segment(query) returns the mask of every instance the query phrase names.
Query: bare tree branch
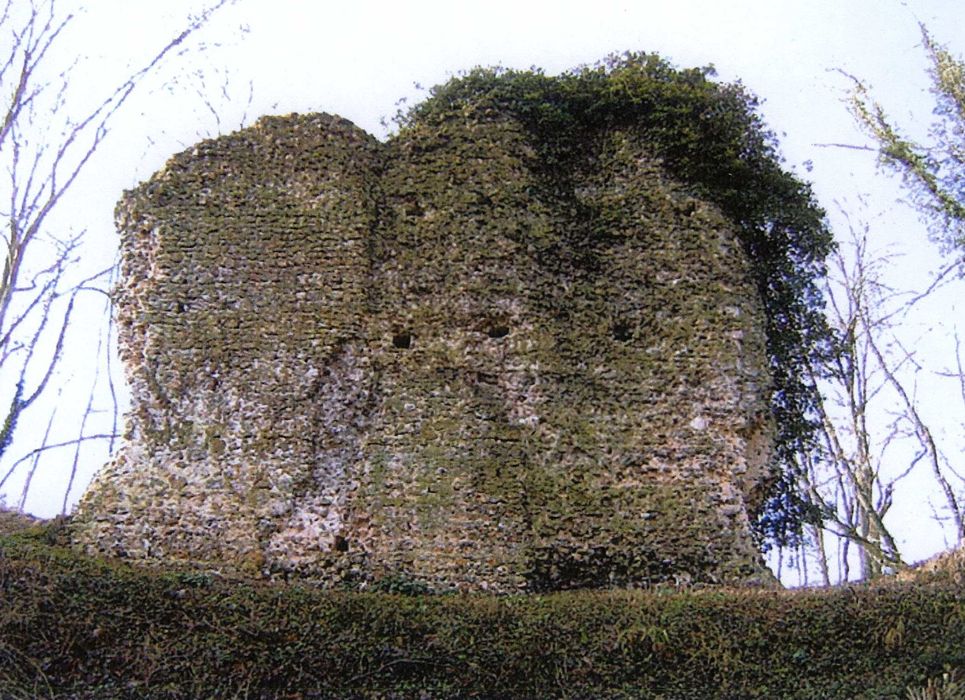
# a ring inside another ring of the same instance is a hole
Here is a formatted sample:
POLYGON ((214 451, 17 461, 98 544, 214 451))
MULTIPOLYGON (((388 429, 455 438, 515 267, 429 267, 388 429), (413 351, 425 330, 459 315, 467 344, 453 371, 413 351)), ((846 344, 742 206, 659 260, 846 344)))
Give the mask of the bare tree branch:
POLYGON ((12 464, 0 481, 0 489, 5 484, 16 471, 19 466, 40 454, 53 450, 61 448, 74 446, 78 443, 116 439, 119 435, 107 433, 100 433, 83 436, 70 440, 49 444, 45 443, 38 447, 27 452, 12 464))
MULTIPOLYGON (((900 570, 907 566, 885 518, 901 495, 900 486, 925 462, 932 464, 932 477, 949 499, 951 488, 939 459, 941 454, 926 423, 917 410, 913 393, 906 383, 921 369, 914 352, 904 347, 891 331, 905 307, 904 295, 882 284, 879 276, 890 256, 870 256, 866 224, 856 228, 846 216, 851 234, 849 257, 839 250, 829 260, 833 272, 826 285, 829 321, 837 335, 837 351, 820 378, 813 369, 810 376, 823 391, 816 410, 823 455, 818 461, 808 460, 800 469, 803 488, 823 519, 823 531, 842 541, 842 558, 856 550, 864 578, 880 575, 885 569, 900 570), (910 446, 917 447, 907 462, 904 456, 910 446)), ((827 562, 826 545, 822 540, 816 558, 827 562)), ((956 513, 959 509, 953 498, 948 505, 956 513)), ((816 547, 820 538, 811 538, 816 547)))
MULTIPOLYGON (((54 378, 64 356, 71 351, 71 328, 82 296, 88 292, 105 294, 106 269, 84 277, 85 254, 81 247, 83 235, 55 231, 52 218, 109 135, 115 119, 140 84, 163 65, 189 51, 188 41, 220 10, 235 0, 208 0, 199 13, 188 18, 180 30, 104 94, 84 108, 75 98, 79 59, 71 58, 58 65, 58 50, 74 23, 74 15, 61 11, 57 0, 25 0, 17 4, 7 0, 0 12, 0 33, 8 39, 0 49, 0 87, 6 101, 0 108, 0 214, 3 218, 0 281, 0 404, 7 410, 0 428, 0 458, 10 447, 27 411, 33 410, 55 386, 54 378)), ((95 407, 90 398, 82 414, 79 442, 56 442, 44 437, 42 445, 15 460, 0 482, 1 487, 17 467, 55 447, 103 438, 112 445, 117 432, 117 395, 112 377, 108 381, 114 415, 111 431, 97 430, 97 437, 83 434, 95 407)), ((26 481, 28 489, 38 465, 32 464, 26 481)), ((78 464, 75 458, 69 478, 71 488, 78 464)), ((106 347, 101 339, 97 352, 106 347)))

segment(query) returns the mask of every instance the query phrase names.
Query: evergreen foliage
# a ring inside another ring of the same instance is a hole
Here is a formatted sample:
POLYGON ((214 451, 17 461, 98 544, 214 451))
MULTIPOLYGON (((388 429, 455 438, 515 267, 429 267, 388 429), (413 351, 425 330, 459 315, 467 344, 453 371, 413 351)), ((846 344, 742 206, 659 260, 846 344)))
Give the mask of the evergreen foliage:
POLYGON ((829 334, 822 311, 822 296, 815 282, 825 274, 824 260, 834 244, 822 210, 816 203, 809 186, 782 168, 775 135, 766 128, 757 110, 760 102, 740 85, 713 82, 713 68, 678 69, 654 54, 628 53, 551 78, 538 69, 522 71, 480 67, 431 90, 431 98, 396 117, 402 129, 443 118, 455 111, 485 110, 515 116, 525 125, 555 187, 565 188, 572 158, 580 156, 582 147, 612 129, 637 129, 646 134, 670 174, 693 190, 694 195, 714 202, 738 226, 741 241, 751 260, 766 313, 766 330, 773 382, 771 404, 778 433, 773 485, 768 504, 758 518, 757 530, 763 541, 792 542, 801 522, 810 515, 804 496, 798 492, 795 476, 796 454, 814 449, 812 416, 817 392, 805 368, 822 365, 829 349, 829 334))
POLYGON ((925 26, 921 25, 922 38, 930 64, 930 90, 934 98, 933 120, 926 140, 917 141, 890 118, 881 104, 872 98, 868 85, 855 77, 849 107, 858 124, 874 140, 882 165, 901 176, 912 203, 928 224, 933 238, 947 252, 965 250, 965 118, 965 61, 953 55, 932 37, 925 26))

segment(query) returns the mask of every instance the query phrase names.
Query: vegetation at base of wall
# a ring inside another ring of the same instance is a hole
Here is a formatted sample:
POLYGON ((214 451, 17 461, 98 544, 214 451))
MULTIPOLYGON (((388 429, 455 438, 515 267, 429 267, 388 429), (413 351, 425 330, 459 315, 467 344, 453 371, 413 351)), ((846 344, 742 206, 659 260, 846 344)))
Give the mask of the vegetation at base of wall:
POLYGON ((58 524, 0 536, 0 697, 7 698, 646 698, 705 698, 860 699, 903 698, 965 667, 965 595, 959 581, 936 578, 930 582, 785 592, 728 589, 604 591, 512 596, 323 592, 305 586, 233 581, 205 571, 159 572, 83 557, 58 546, 58 524))
POLYGON ((813 449, 813 411, 817 394, 806 368, 821 366, 827 357, 830 336, 822 311, 823 301, 815 282, 825 274, 824 260, 834 244, 822 209, 817 205, 809 186, 782 168, 776 140, 757 112, 758 100, 739 84, 714 83, 712 68, 679 70, 654 54, 630 53, 550 78, 538 69, 527 71, 479 68, 432 89, 430 98, 396 117, 402 130, 444 118, 454 112, 491 107, 494 114, 514 114, 526 127, 548 177, 565 190, 572 157, 612 129, 642 129, 671 174, 693 189, 695 195, 713 201, 739 228, 742 242, 751 260, 766 313, 766 329, 773 381, 771 405, 777 428, 776 457, 770 500, 756 523, 759 537, 781 543, 791 541, 810 512, 793 476, 797 455, 813 449))

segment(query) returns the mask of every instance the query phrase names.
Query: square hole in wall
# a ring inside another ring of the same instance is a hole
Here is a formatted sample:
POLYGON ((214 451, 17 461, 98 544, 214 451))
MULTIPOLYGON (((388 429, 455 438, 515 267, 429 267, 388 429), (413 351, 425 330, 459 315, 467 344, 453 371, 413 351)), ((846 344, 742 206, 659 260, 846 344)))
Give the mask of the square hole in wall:
POLYGON ((611 332, 614 339, 621 342, 626 342, 631 340, 633 336, 633 329, 631 325, 624 321, 620 321, 613 324, 611 332))

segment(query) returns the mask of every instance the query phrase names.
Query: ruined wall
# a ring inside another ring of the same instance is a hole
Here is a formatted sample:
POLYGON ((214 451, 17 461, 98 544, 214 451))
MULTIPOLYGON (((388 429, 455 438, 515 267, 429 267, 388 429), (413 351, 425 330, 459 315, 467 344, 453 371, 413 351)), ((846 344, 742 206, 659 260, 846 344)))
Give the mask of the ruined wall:
POLYGON ((133 406, 126 446, 96 479, 74 517, 74 541, 87 550, 154 561, 186 561, 262 574, 299 574, 329 585, 365 585, 387 579, 420 582, 437 589, 538 590, 682 580, 730 582, 767 578, 750 536, 749 515, 757 510, 770 452, 767 367, 761 306, 733 226, 708 203, 695 199, 667 177, 642 134, 631 129, 600 131, 569 157, 566 168, 547 167, 523 126, 510 116, 480 107, 413 124, 385 144, 329 114, 262 119, 254 127, 183 153, 118 205, 124 265, 119 302, 122 355, 132 384, 133 406))

